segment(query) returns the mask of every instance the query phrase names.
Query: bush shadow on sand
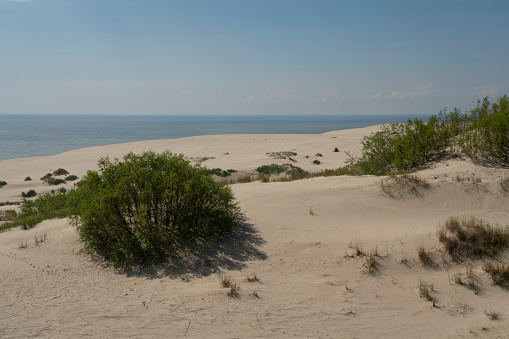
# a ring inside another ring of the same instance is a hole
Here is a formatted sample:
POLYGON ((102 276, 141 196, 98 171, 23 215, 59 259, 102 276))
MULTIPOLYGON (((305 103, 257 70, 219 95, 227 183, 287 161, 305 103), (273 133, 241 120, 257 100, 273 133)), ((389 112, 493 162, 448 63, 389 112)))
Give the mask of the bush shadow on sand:
MULTIPOLYGON (((222 240, 203 244, 196 244, 187 246, 182 249, 182 253, 180 257, 157 264, 145 264, 126 266, 120 266, 115 268, 118 274, 124 274, 129 277, 145 277, 151 279, 156 279, 166 277, 173 279, 180 279, 187 282, 193 278, 207 276, 229 270, 241 270, 247 267, 246 261, 257 260, 265 260, 267 257, 265 253, 259 250, 259 247, 265 243, 258 230, 244 217, 239 220, 238 225, 231 234, 222 240)), ((93 255, 92 260, 97 264, 104 267, 114 266, 99 255, 93 255)))

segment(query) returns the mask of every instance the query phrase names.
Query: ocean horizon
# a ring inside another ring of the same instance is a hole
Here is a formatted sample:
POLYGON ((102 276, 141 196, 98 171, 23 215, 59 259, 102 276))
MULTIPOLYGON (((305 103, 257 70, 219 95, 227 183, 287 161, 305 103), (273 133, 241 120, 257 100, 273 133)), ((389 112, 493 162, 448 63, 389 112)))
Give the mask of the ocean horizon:
POLYGON ((147 140, 170 139, 206 135, 235 134, 319 134, 331 131, 366 127, 385 123, 402 122, 418 117, 426 121, 429 115, 416 115, 410 116, 396 115, 236 115, 126 115, 22 115, 0 115, 0 160, 54 155, 71 150, 89 147, 147 140))

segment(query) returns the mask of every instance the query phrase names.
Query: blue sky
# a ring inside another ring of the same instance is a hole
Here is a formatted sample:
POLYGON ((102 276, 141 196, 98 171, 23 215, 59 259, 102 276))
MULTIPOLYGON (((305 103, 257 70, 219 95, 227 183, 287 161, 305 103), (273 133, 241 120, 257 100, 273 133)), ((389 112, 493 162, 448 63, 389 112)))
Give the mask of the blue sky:
POLYGON ((458 1, 366 1, 234 0, 200 1, 144 0, 0 0, 0 114, 343 114, 404 114, 408 115, 436 113, 444 107, 473 108, 479 98, 486 96, 493 100, 509 92, 509 0, 458 1))

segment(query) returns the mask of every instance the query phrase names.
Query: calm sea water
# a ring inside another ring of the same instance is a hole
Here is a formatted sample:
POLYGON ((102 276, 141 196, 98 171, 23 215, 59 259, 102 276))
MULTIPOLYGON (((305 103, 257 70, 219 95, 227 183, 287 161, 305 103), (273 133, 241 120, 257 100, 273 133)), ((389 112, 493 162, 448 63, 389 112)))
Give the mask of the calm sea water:
MULTIPOLYGON (((82 115, 0 115, 0 160, 29 157, 54 155, 67 151, 86 147, 146 140, 168 139, 204 135, 233 134, 317 134, 337 130, 365 127, 378 124, 396 122, 405 122, 410 116, 390 115, 284 116, 104 116, 82 115)), ((428 116, 418 116, 426 121, 428 116)))

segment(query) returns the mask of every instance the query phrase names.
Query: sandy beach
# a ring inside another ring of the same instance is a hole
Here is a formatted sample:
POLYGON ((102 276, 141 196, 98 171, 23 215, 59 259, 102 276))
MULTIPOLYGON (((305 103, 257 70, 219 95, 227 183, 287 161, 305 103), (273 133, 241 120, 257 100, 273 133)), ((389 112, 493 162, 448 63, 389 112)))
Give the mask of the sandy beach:
MULTIPOLYGON (((458 264, 445 254, 436 234, 437 228, 452 216, 473 216, 504 225, 509 223, 509 194, 501 190, 498 183, 509 174, 507 169, 474 165, 467 157, 442 160, 415 174, 430 184, 430 188, 411 192, 382 190, 380 183, 385 177, 365 176, 320 177, 290 182, 254 182, 230 185, 246 218, 231 238, 195 251, 179 261, 153 267, 120 269, 84 253, 75 229, 66 219, 47 220, 30 230, 13 229, 0 233, 0 338, 256 338, 507 338, 509 331, 509 291, 494 285, 482 268, 482 260, 473 262, 474 289, 455 283, 454 274, 466 275, 467 262, 458 264), (219 282, 225 274, 240 285, 239 298, 230 298, 219 282), (435 304, 420 296, 418 285, 423 282, 433 286, 435 304), (421 245, 430 252, 433 265, 425 266, 418 261, 417 250, 421 245), (370 273, 365 265, 369 252, 376 253, 376 269, 370 273), (35 245, 34 237, 44 235, 45 241, 35 245), (498 313, 498 320, 492 320, 487 314, 498 313), (471 177, 481 177, 481 182, 472 182, 471 177)), ((181 152, 194 163, 199 161, 208 168, 236 169, 235 175, 256 175, 255 168, 265 164, 284 164, 289 160, 271 158, 267 152, 296 151, 294 164, 310 172, 343 166, 347 151, 359 155, 362 137, 378 130, 379 125, 366 128, 336 131, 315 135, 220 135, 149 141, 94 147, 70 151, 54 156, 0 161, 0 179, 8 182, 0 191, 0 202, 21 200, 20 193, 32 189, 40 194, 56 189, 38 179, 57 168, 64 168, 71 174, 82 176, 90 169, 96 170, 99 157, 120 158, 129 151, 140 153, 144 150, 181 152), (23 181, 29 175, 33 181, 23 181)), ((1 206, 0 210, 13 209, 17 206, 1 206)))

